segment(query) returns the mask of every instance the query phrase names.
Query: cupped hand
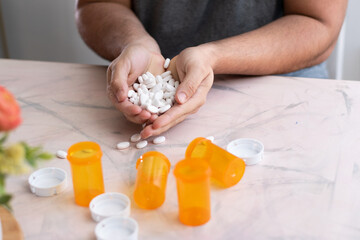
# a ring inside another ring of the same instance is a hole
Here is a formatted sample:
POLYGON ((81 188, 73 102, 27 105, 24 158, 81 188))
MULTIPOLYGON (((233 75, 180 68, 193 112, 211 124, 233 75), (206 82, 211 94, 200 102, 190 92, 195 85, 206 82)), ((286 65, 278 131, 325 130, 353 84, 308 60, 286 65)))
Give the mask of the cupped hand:
POLYGON ((172 108, 162 115, 156 118, 153 123, 145 127, 140 135, 144 138, 161 134, 185 119, 189 115, 198 111, 201 106, 205 103, 207 95, 213 83, 214 75, 212 65, 210 52, 203 48, 197 47, 192 47, 184 50, 177 56, 173 59, 171 61, 169 68, 172 72, 175 78, 178 77, 181 83, 177 89, 175 97, 177 103, 172 108))
POLYGON ((163 69, 164 59, 160 53, 150 51, 142 45, 134 44, 126 47, 122 52, 109 66, 107 70, 107 93, 109 98, 116 108, 123 113, 126 118, 130 121, 141 124, 149 120, 154 121, 157 116, 153 115, 139 106, 135 105, 128 100, 128 91, 136 80, 138 76, 148 71, 156 75, 160 74, 165 70, 163 69))

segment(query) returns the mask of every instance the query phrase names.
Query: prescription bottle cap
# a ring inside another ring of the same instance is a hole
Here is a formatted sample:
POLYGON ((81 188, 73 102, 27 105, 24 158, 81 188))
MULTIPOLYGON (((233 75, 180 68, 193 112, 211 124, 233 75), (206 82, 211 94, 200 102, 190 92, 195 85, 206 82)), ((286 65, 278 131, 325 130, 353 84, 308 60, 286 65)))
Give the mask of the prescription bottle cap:
POLYGON ((71 164, 72 163, 81 165, 84 164, 88 164, 94 162, 102 158, 102 152, 100 147, 97 143, 88 141, 89 142, 80 142, 73 145, 69 148, 67 157, 71 164))
POLYGON ((184 159, 176 164, 175 166, 174 173, 175 177, 187 182, 191 182, 200 181, 206 178, 210 177, 211 172, 209 164, 205 161, 200 159, 184 159))
POLYGON ((136 168, 137 170, 138 166, 143 160, 144 159, 148 157, 157 157, 163 159, 168 167, 168 173, 170 170, 171 165, 167 157, 163 154, 159 152, 155 151, 150 151, 148 152, 147 152, 140 156, 138 160, 137 159, 136 168))
POLYGON ((60 193, 64 191, 67 185, 67 175, 65 171, 59 168, 51 167, 46 168, 42 168, 36 171, 31 174, 28 180, 30 186, 31 192, 38 196, 52 196, 60 193))
POLYGON ((130 215, 130 200, 125 194, 114 192, 110 192, 108 193, 104 193, 99 195, 92 199, 89 205, 89 208, 91 212, 92 217, 94 221, 98 222, 108 217, 116 216, 120 216, 127 217, 130 215))
POLYGON ((138 238, 138 224, 134 219, 127 217, 116 216, 114 217, 110 217, 103 220, 96 225, 95 232, 96 238, 99 240, 109 240, 118 239, 137 240, 138 238))
POLYGON ((263 158, 264 149, 264 145, 259 141, 255 139, 247 138, 241 138, 231 141, 227 146, 227 151, 236 156, 243 159, 245 161, 246 165, 254 165, 260 162, 263 158))

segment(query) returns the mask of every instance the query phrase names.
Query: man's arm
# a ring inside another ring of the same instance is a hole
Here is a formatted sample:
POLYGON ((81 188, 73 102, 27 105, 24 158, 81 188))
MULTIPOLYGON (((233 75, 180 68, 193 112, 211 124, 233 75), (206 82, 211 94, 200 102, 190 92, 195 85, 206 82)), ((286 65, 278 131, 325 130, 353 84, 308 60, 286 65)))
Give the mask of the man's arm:
POLYGON ((141 133, 143 138, 160 134, 183 120, 190 114, 194 113, 205 103, 207 94, 213 83, 213 74, 228 74, 259 75, 276 74, 290 72, 321 63, 329 56, 335 45, 346 12, 347 0, 284 0, 284 6, 285 16, 271 23, 253 31, 236 36, 186 49, 172 60, 172 68, 176 68, 178 74, 182 82, 179 86, 176 93, 176 101, 180 103, 155 120, 153 124, 146 127, 141 133))
POLYGON ((146 31, 140 22, 130 8, 131 4, 130 0, 78 0, 77 5, 76 18, 79 31, 82 37, 89 47, 90 47, 101 56, 113 62, 108 66, 107 77, 107 92, 109 98, 117 109, 123 113, 128 120, 137 123, 141 123, 158 117, 145 110, 127 100, 127 96, 129 88, 135 81, 138 76, 148 71, 157 74, 161 73, 163 70, 164 59, 161 54, 159 46, 156 42, 146 31))
POLYGON ((212 64, 215 75, 219 73, 233 74, 256 75, 276 74, 290 72, 318 64, 326 60, 331 53, 334 47, 345 16, 347 4, 347 0, 303 0, 299 1, 289 0, 284 0, 284 16, 275 21, 256 30, 243 34, 222 40, 203 45, 200 47, 208 48, 214 56, 212 64))
POLYGON ((88 46, 101 56, 111 61, 118 57, 125 47, 130 44, 138 43, 143 45, 152 52, 156 52, 160 54, 160 50, 158 45, 154 39, 149 35, 131 9, 131 0, 78 0, 77 3, 76 19, 79 32, 88 46))

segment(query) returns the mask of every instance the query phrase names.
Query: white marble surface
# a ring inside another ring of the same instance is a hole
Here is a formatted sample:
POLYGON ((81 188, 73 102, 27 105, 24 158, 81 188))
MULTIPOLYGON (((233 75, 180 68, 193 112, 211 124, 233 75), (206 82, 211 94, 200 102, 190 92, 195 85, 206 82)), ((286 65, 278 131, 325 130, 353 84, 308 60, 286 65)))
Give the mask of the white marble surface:
MULTIPOLYGON (((133 134, 140 131, 141 126, 129 123, 110 105, 105 93, 105 68, 96 66, 25 61, 0 60, 0 84, 5 86, 15 94, 22 108, 23 124, 11 135, 11 141, 25 140, 32 144, 42 144, 45 149, 54 153, 60 149, 67 150, 70 145, 79 141, 90 140, 100 144, 104 153, 102 160, 106 191, 115 191, 127 194, 132 200, 131 216, 138 221, 140 230, 138 239, 360 239, 360 82, 278 77, 274 76, 249 78, 229 77, 218 77, 208 96, 207 102, 200 111, 166 133, 167 143, 160 145, 151 145, 139 151, 132 145, 131 149, 120 151, 115 149, 116 143, 126 140, 133 134), (197 136, 215 136, 215 143, 223 148, 232 140, 243 137, 256 138, 265 144, 265 159, 258 165, 247 167, 243 179, 234 187, 227 189, 212 188, 211 194, 212 216, 208 223, 199 227, 188 227, 178 222, 176 186, 172 170, 175 164, 183 158, 187 144, 197 136), (135 161, 143 152, 155 149, 165 154, 171 160, 172 168, 169 176, 165 203, 158 210, 141 210, 134 204, 132 195, 136 173, 135 161)), ((95 223, 91 220, 89 209, 75 205, 71 182, 65 192, 57 196, 45 198, 37 197, 30 192, 27 182, 27 176, 13 177, 8 180, 8 190, 14 194, 13 205, 16 217, 21 225, 27 240, 55 239, 94 239, 95 223)), ((54 159, 40 166, 54 166, 63 168, 70 174, 68 160, 54 159)))

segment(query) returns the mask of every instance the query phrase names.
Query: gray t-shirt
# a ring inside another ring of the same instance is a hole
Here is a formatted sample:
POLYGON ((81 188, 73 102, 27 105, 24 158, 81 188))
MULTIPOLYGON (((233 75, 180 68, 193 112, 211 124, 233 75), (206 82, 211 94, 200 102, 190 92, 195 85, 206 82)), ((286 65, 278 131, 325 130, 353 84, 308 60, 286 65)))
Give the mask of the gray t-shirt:
MULTIPOLYGON (((132 0, 132 8, 148 32, 158 43, 161 49, 163 56, 171 58, 178 54, 185 48, 241 34, 261 27, 283 16, 283 0, 132 0)), ((296 76, 326 78, 327 74, 325 63, 313 67, 290 73, 291 76, 296 76)))

